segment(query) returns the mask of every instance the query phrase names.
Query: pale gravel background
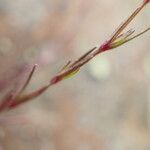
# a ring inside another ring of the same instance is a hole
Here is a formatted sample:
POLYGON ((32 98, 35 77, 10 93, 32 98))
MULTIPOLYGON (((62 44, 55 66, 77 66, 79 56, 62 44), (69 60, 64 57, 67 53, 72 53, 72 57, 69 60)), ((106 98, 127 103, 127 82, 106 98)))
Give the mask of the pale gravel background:
MULTIPOLYGON (((150 150, 150 144, 150 77, 150 54, 149 50, 150 46, 149 40, 150 34, 146 33, 145 35, 115 50, 104 53, 93 60, 80 71, 76 76, 71 79, 66 80, 50 89, 37 99, 22 106, 17 109, 1 115, 0 140, 0 150, 82 150, 145 150, 150 150)), ((69 59, 75 59, 92 47, 101 43, 110 36, 114 30, 138 5, 141 1, 133 0, 106 0, 75 0, 77 1, 69 0, 0 0, 0 63, 1 70, 0 74, 1 80, 8 80, 3 77, 9 77, 9 74, 13 74, 16 67, 25 67, 26 73, 21 77, 9 82, 8 88, 18 81, 22 83, 33 63, 38 63, 39 66, 27 91, 35 89, 46 83, 63 65, 69 59)), ((150 6, 147 6, 143 11, 130 26, 138 31, 144 29, 150 25, 150 17, 149 12, 150 6)), ((1 98, 2 96, 4 91, 1 91, 1 98)))

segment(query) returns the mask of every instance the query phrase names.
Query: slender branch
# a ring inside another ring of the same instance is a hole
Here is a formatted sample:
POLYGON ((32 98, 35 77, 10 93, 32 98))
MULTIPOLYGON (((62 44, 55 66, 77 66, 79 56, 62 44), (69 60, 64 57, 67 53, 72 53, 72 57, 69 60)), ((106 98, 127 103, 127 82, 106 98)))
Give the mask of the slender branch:
POLYGON ((150 27, 141 32, 130 38, 126 40, 126 42, 130 41, 142 35, 150 30, 150 27))
POLYGON ((30 73, 29 74, 28 78, 27 79, 20 91, 17 96, 19 96, 24 92, 28 85, 33 75, 33 73, 34 73, 37 66, 37 64, 35 64, 32 69, 30 73))
POLYGON ((147 3, 146 2, 144 3, 133 12, 129 18, 127 18, 127 20, 122 24, 120 26, 117 30, 112 36, 109 41, 110 43, 114 41, 115 39, 116 41, 116 39, 119 35, 127 26, 128 24, 129 26, 129 24, 136 16, 144 7, 147 3))
POLYGON ((123 31, 136 16, 144 7, 150 0, 144 0, 140 7, 137 8, 123 23, 114 33, 111 38, 106 41, 101 45, 99 47, 95 47, 91 49, 75 61, 71 63, 71 61, 68 61, 66 65, 53 77, 47 85, 40 88, 30 93, 24 94, 23 93, 30 81, 36 68, 36 66, 35 64, 29 75, 24 85, 16 97, 10 97, 12 96, 8 94, 7 98, 4 100, 2 104, 0 104, 0 111, 4 109, 3 108, 7 107, 9 109, 16 108, 14 107, 18 106, 23 103, 33 99, 37 97, 47 90, 50 86, 54 85, 59 82, 77 73, 83 65, 84 65, 96 56, 101 53, 105 51, 113 49, 126 43, 136 38, 149 31, 150 29, 150 28, 147 29, 142 32, 137 34, 132 37, 130 36, 134 34, 134 30, 129 30, 128 32, 124 33, 122 33, 123 31))

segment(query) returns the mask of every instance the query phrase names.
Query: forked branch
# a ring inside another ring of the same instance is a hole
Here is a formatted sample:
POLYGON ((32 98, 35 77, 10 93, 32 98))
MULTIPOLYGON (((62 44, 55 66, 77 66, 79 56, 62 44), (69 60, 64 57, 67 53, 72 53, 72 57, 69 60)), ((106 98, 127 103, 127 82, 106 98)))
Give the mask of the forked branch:
POLYGON ((78 72, 83 65, 84 65, 92 59, 97 55, 105 51, 113 49, 118 47, 136 38, 149 31, 150 29, 150 27, 149 27, 143 31, 135 35, 132 34, 136 31, 132 30, 127 31, 129 32, 123 33, 123 31, 129 24, 137 15, 150 1, 150 0, 144 0, 142 4, 125 20, 113 34, 110 38, 111 39, 106 40, 103 44, 98 47, 95 47, 91 49, 75 61, 74 62, 68 61, 66 65, 52 78, 48 84, 30 93, 24 94, 24 92, 30 81, 32 77, 36 67, 36 65, 33 67, 25 83, 19 93, 14 97, 12 93, 12 91, 6 95, 6 96, 1 102, 0 107, 0 111, 9 110, 23 103, 33 99, 40 95, 47 90, 50 86, 54 85, 59 82, 65 79, 70 77, 78 72))

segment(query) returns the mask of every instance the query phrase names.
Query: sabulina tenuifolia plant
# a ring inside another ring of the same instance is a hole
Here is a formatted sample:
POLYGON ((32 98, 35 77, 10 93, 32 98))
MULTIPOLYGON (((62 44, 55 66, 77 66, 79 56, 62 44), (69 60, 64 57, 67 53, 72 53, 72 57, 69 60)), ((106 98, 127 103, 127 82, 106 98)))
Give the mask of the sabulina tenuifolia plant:
POLYGON ((25 102, 27 102, 39 96, 44 92, 50 87, 56 84, 65 79, 70 77, 78 72, 81 68, 83 66, 96 56, 105 51, 111 50, 116 48, 136 38, 149 31, 150 30, 150 26, 146 29, 137 34, 133 34, 135 33, 135 30, 130 30, 126 32, 123 32, 124 30, 129 24, 137 15, 150 1, 150 0, 144 0, 138 8, 136 8, 134 12, 124 21, 112 35, 110 38, 105 41, 100 46, 92 48, 79 58, 77 60, 73 61, 68 61, 56 75, 54 75, 47 85, 44 86, 30 93, 25 93, 25 90, 29 84, 30 81, 37 66, 38 65, 34 65, 26 80, 24 84, 18 93, 16 95, 16 88, 14 88, 7 93, 6 94, 0 102, 0 112, 13 109, 14 108, 25 102))

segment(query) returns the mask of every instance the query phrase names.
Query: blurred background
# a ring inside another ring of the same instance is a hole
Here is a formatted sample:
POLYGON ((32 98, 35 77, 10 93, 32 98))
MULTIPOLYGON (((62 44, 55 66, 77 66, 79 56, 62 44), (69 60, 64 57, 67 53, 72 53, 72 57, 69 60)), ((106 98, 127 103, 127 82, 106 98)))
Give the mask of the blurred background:
MULTIPOLYGON (((87 64, 77 75, 54 86, 48 90, 42 95, 34 100, 6 113, 2 113, 0 117, 0 150, 134 150, 150 150, 150 50, 150 34, 146 33, 144 36, 140 37, 129 43, 114 50, 103 53, 87 64)), ((38 68, 26 92, 30 92, 48 83, 51 77, 56 74, 63 65, 69 60, 74 60, 93 47, 100 44, 108 38, 122 21, 127 18, 135 8, 139 5, 142 0, 85 0, 12 0, 0 0, 0 97, 2 98, 6 92, 15 86, 19 88, 23 84, 33 65, 37 62, 38 68)), ((150 6, 147 6, 130 25, 128 29, 133 28, 138 32, 150 26, 150 16, 149 12, 150 6)))

